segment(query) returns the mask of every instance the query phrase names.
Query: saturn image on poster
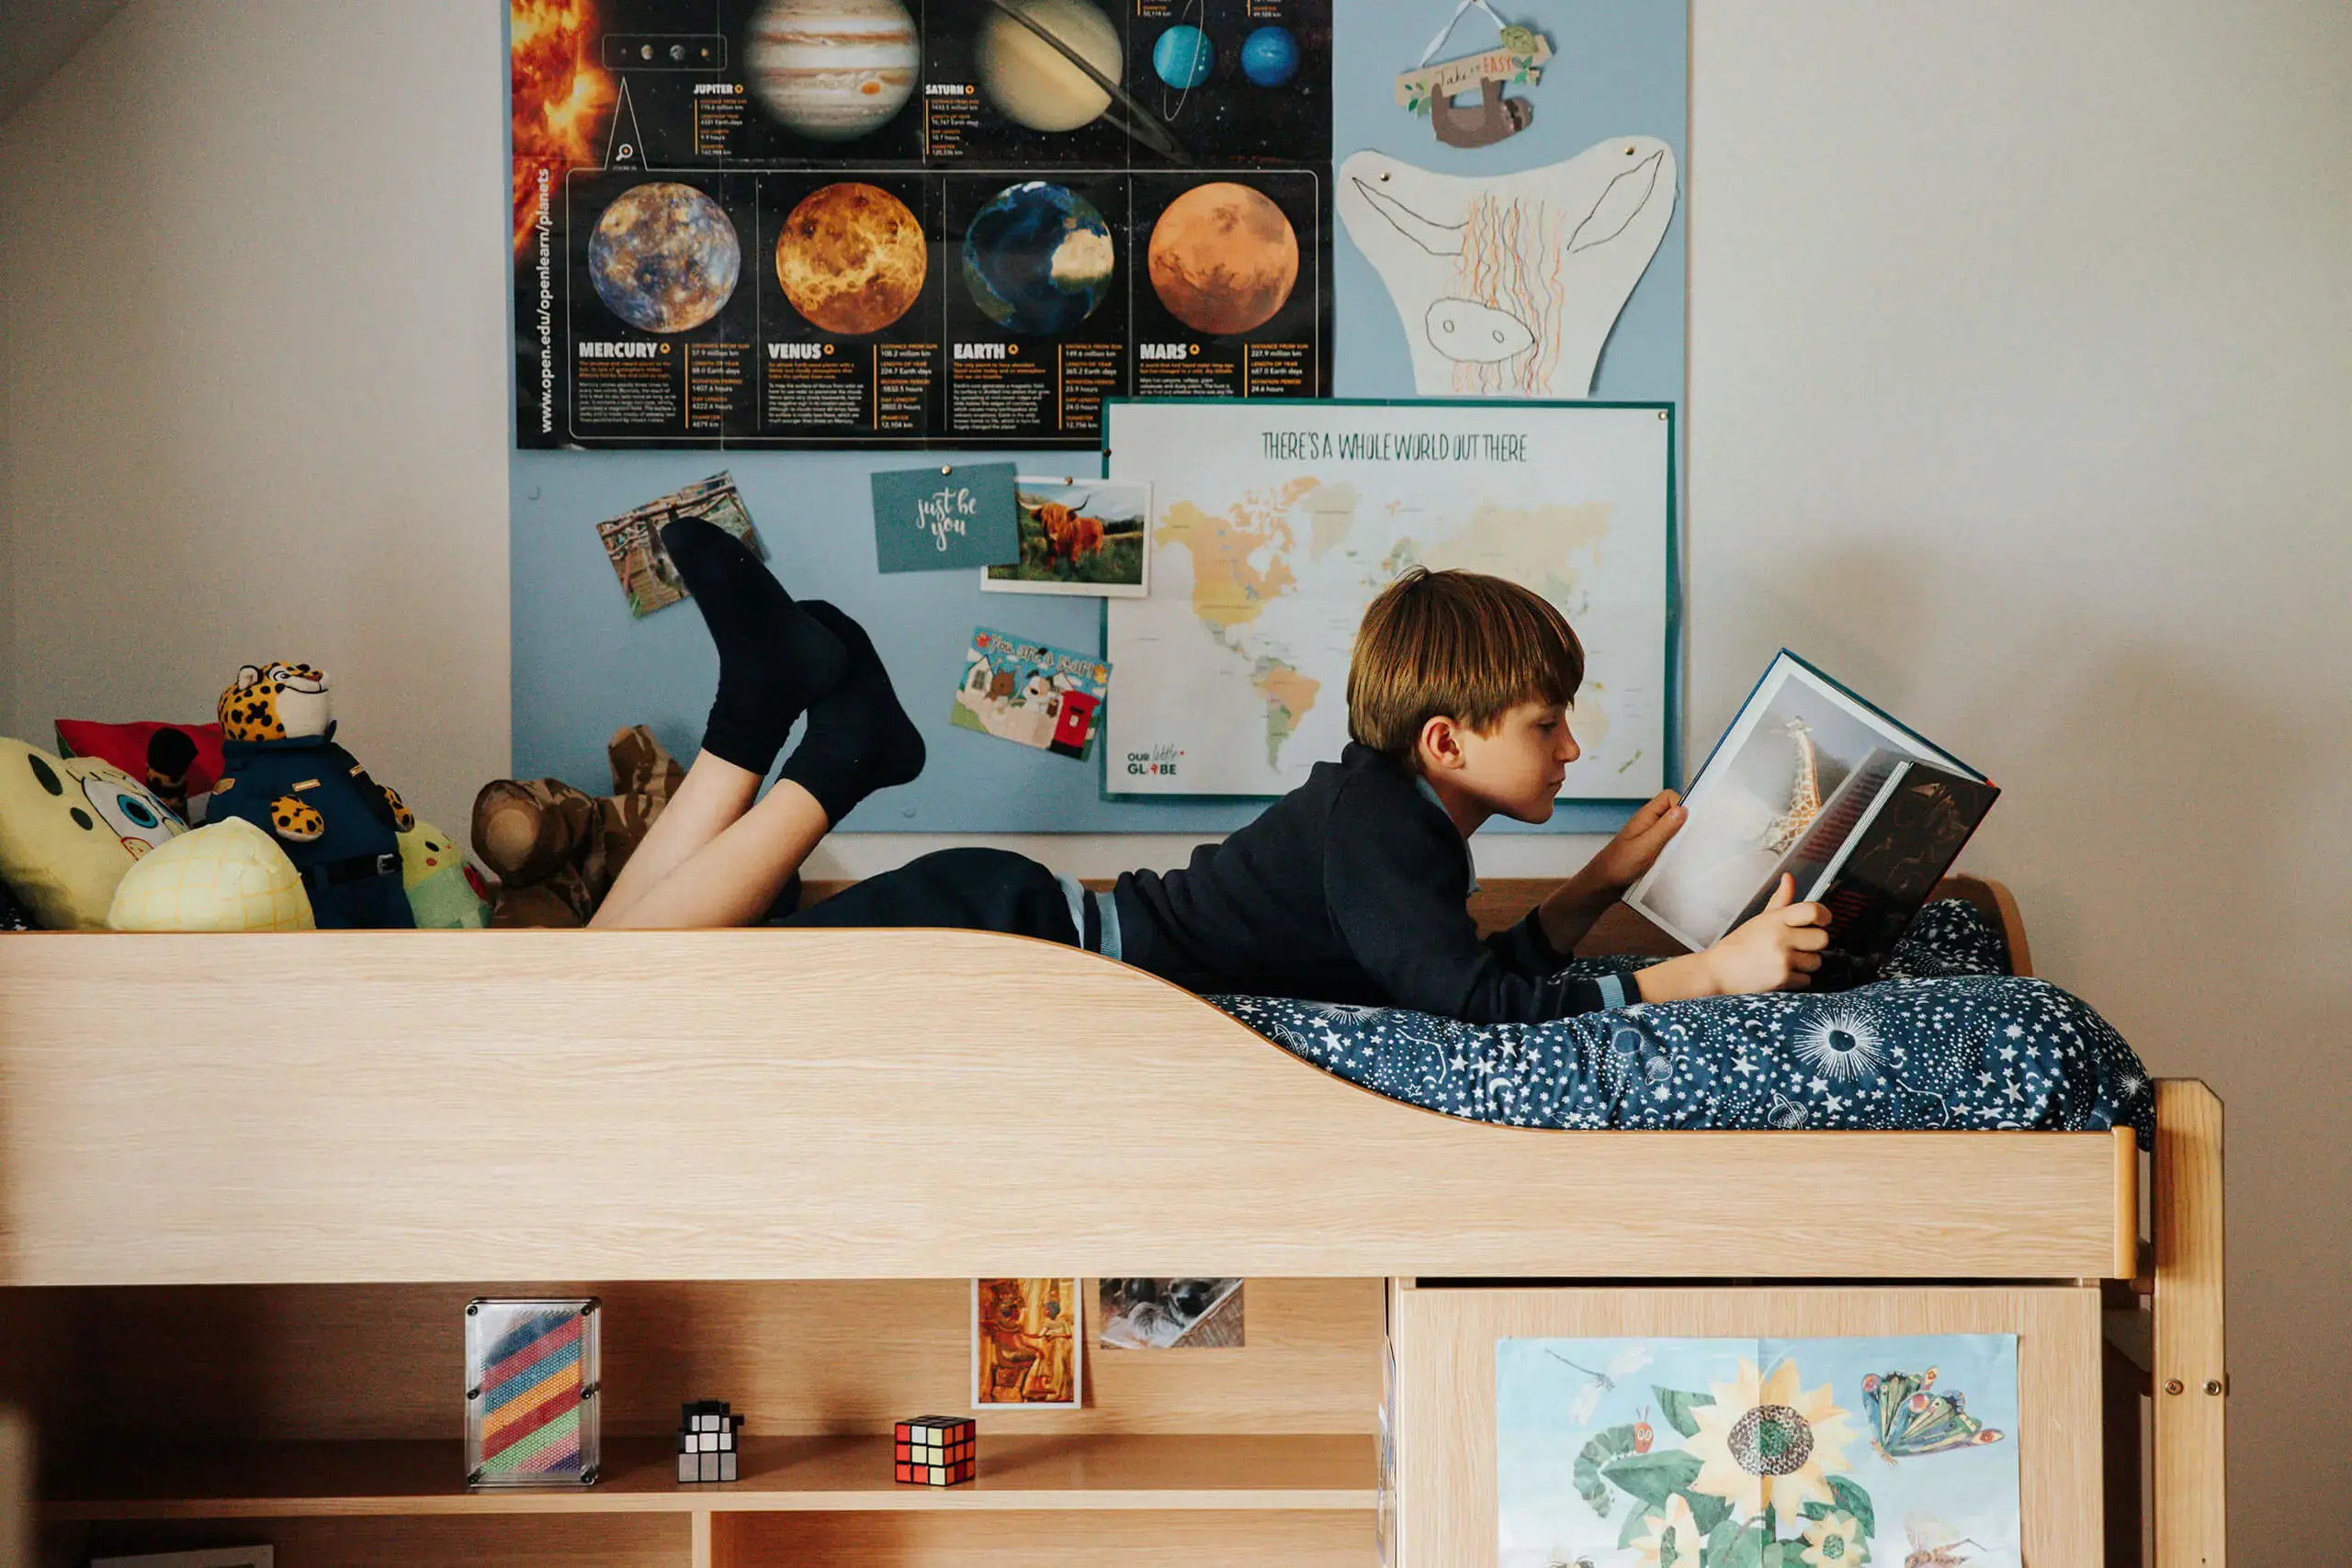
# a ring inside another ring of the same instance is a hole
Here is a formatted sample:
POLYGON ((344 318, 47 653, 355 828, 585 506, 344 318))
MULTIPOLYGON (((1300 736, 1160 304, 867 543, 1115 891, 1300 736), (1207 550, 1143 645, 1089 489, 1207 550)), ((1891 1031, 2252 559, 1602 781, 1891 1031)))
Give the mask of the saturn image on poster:
POLYGON ((1288 299, 1297 280, 1300 258, 1296 234, 1287 217, 1272 200, 1250 186, 1213 181, 1186 192, 1169 206, 1153 229, 1148 254, 1148 276, 1162 304, 1181 321, 1204 333, 1227 335, 1250 332, 1272 318, 1288 299))
POLYGON ((730 298, 740 276, 741 246, 733 224, 718 203, 698 188, 673 182, 654 182, 635 186, 615 199, 600 217, 590 240, 588 256, 591 282, 603 302, 626 322, 648 333, 674 333, 698 327, 718 314, 730 298))
POLYGON ((867 135, 893 119, 912 96, 920 66, 920 37, 914 18, 901 0, 768 0, 754 16, 746 34, 744 56, 753 94, 763 109, 784 128, 814 141, 838 143, 867 135))
POLYGON ((1112 96, 1063 51, 1075 53, 1110 82, 1122 81, 1124 62, 1120 35, 1112 20, 1089 0, 1005 0, 1013 13, 989 7, 979 22, 975 40, 977 75, 989 101, 1008 118, 1029 130, 1064 133, 1092 123, 1111 107, 1112 96))
POLYGON ((919 299, 928 274, 928 238, 913 212, 894 195, 868 183, 844 182, 824 186, 802 199, 785 219, 776 243, 775 259, 778 281, 792 306, 820 330, 843 336, 880 333, 899 320, 919 299))

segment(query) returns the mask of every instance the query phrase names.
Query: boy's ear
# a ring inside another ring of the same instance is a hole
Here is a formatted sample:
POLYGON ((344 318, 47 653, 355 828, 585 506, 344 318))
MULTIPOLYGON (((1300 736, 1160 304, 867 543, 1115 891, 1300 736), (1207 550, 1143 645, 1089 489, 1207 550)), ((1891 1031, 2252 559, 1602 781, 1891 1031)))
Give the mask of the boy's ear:
POLYGON ((1461 739, 1465 728, 1451 716, 1440 715, 1432 716, 1426 721, 1417 739, 1416 755, 1425 770, 1453 770, 1462 768, 1466 761, 1461 739))

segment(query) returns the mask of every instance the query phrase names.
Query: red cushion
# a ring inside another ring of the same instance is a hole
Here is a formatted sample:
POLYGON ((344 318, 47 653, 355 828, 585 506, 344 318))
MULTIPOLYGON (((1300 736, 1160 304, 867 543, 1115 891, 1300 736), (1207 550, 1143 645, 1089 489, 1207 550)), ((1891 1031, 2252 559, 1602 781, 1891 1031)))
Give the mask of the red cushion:
POLYGON ((197 755, 188 771, 186 788, 190 795, 209 794, 222 772, 221 731, 218 723, 193 725, 142 722, 111 724, 83 720, 58 719, 54 724, 63 754, 95 758, 109 762, 142 783, 146 780, 148 747, 152 737, 159 730, 169 728, 184 731, 196 744, 197 755))

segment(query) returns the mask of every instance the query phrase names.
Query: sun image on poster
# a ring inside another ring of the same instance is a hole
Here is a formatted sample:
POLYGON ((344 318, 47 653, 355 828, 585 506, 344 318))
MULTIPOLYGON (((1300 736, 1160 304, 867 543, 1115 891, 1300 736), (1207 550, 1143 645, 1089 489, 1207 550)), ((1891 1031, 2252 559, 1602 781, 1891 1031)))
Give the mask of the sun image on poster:
POLYGON ((526 447, 1099 446, 1104 403, 1121 396, 1313 397, 1329 390, 1331 346, 1330 0, 511 0, 517 443, 526 447))
POLYGON ((1461 568, 1507 578, 1540 592, 1566 615, 1587 650, 1587 675, 1571 719, 1583 755, 1566 770, 1563 799, 1645 799, 1664 784, 1670 717, 1671 421, 1657 404, 1115 403, 1110 416, 1110 477, 1153 487, 1149 596, 1108 602, 1105 654, 1119 672, 1119 699, 1104 718, 1105 792, 1113 795, 1262 797, 1285 794, 1347 744, 1345 686, 1356 631, 1367 604, 1408 568, 1461 568))
POLYGON ((1562 1563, 1732 1564, 1768 1562, 1912 1564, 1935 1568, 2021 1568, 2017 1338, 2007 1334, 1796 1339, 1699 1338, 1518 1338, 1496 1342, 1496 1468, 1498 1568, 1552 1568, 1562 1563))

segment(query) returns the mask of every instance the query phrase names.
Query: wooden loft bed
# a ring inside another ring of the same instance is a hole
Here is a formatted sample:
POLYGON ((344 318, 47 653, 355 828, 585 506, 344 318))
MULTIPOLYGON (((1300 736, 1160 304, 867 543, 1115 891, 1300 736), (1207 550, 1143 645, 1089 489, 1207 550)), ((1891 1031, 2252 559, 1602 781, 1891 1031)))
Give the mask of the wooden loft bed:
MULTIPOLYGON (((2201 1083, 2161 1082, 2152 1182, 2127 1133, 1589 1133, 1475 1125, 1386 1100, 1321 1072, 1156 977, 1064 947, 974 932, 812 931, 343 933, 225 937, 28 935, 0 941, 0 1390, 39 1420, 48 1461, 40 1510, 55 1561, 104 1545, 266 1538, 314 1561, 936 1563, 1108 1561, 1332 1564, 1371 1562, 1382 1347, 1395 1359, 1394 1544, 1408 1568, 1493 1559, 1492 1338, 1506 1332, 1804 1334, 1982 1331, 2019 1334, 2026 1560, 2040 1568, 2142 1562, 2141 1396, 2151 1394, 2154 1461, 2144 1495, 2158 1568, 2223 1562, 2221 1107, 2201 1083), (1170 1359, 1091 1352, 1088 1409, 984 1415, 981 1481, 944 1495, 889 1485, 876 1436, 892 1417, 963 1403, 965 1286, 978 1275, 1246 1275, 1250 1346, 1170 1359), (607 1479, 586 1493, 469 1495, 458 1477, 458 1309, 467 1296, 560 1283, 605 1296, 607 1479), (741 1483, 695 1490, 664 1479, 675 1400, 729 1396, 753 1416, 741 1483)), ((2003 922, 2022 970, 2029 949, 2004 889, 1954 884, 2003 922)), ((1620 910, 1589 945, 1636 952, 1661 940, 1620 910)), ((1535 886, 1494 883, 1481 915, 1516 916, 1535 886)))

